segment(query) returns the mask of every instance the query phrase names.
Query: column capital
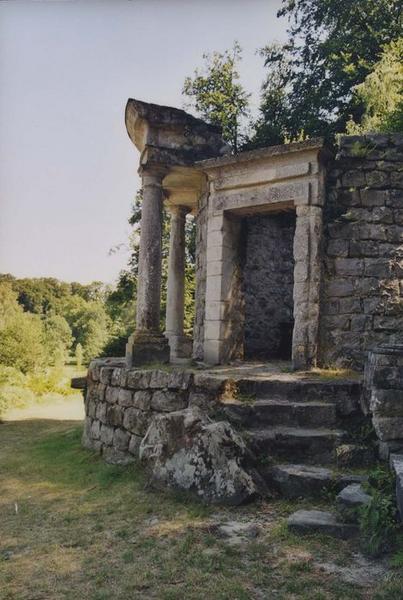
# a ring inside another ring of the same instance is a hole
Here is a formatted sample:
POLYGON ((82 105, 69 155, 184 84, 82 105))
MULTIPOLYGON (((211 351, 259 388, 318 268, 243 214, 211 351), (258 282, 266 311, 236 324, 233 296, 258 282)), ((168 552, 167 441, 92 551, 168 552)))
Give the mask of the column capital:
POLYGON ((184 205, 168 204, 167 203, 166 208, 172 217, 181 218, 185 218, 187 214, 188 214, 193 210, 189 207, 184 205))
POLYGON ((162 165, 144 165, 139 168, 138 172, 142 179, 143 187, 149 185, 155 185, 162 186, 162 181, 167 174, 169 170, 166 166, 162 165))

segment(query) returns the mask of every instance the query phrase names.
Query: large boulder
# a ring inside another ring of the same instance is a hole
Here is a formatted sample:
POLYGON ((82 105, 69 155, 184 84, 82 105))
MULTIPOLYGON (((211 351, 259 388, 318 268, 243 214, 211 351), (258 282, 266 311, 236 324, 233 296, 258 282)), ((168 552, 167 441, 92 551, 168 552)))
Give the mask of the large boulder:
POLYGON ((151 423, 147 432, 141 443, 139 452, 140 458, 150 474, 152 483, 159 487, 169 487, 194 492, 206 502, 233 505, 237 505, 252 499, 257 493, 256 483, 250 473, 245 470, 245 463, 248 457, 248 451, 242 439, 232 428, 228 422, 213 422, 203 413, 195 407, 156 416, 151 423))

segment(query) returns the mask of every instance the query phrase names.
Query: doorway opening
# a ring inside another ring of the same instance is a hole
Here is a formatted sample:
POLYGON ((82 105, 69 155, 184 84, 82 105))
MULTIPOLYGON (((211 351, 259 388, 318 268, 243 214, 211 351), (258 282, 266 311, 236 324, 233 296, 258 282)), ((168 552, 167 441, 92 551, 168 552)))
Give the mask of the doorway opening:
POLYGON ((296 211, 285 211, 280 213, 260 214, 243 218, 242 228, 243 252, 243 274, 244 324, 244 357, 248 360, 265 360, 269 359, 290 360, 292 352, 292 339, 294 320, 293 316, 294 308, 293 296, 294 278, 294 263, 293 246, 296 222, 296 211))

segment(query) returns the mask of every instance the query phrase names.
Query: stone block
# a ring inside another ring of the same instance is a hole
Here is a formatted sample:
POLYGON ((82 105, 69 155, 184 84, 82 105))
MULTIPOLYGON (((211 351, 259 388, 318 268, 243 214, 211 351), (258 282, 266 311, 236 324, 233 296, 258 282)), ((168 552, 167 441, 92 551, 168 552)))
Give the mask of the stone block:
POLYGON ((108 405, 104 402, 99 402, 97 405, 96 414, 96 418, 102 423, 106 423, 107 421, 107 409, 108 405))
POLYGON ((390 183, 393 188, 398 188, 403 189, 403 169, 400 169, 390 173, 390 183))
POLYGON ((346 278, 334 278, 326 283, 325 289, 327 297, 340 297, 351 296, 354 290, 353 280, 346 278))
POLYGON ((151 375, 149 387, 153 389, 163 389, 168 387, 168 383, 170 378, 170 373, 166 371, 160 370, 152 370, 151 375))
POLYGON ((123 425, 125 429, 136 435, 143 436, 147 430, 151 417, 150 413, 145 412, 135 408, 128 408, 125 412, 123 421, 123 425))
POLYGON ((120 367, 113 369, 110 382, 112 386, 120 386, 120 381, 122 372, 126 372, 124 368, 118 368, 120 367))
POLYGON ((111 379, 114 368, 105 366, 100 369, 100 382, 106 385, 110 385, 111 383, 111 379))
POLYGON ((365 268, 365 276, 382 278, 386 278, 390 276, 390 263, 387 259, 383 258, 367 258, 364 260, 365 268))
POLYGON ((365 239, 375 241, 373 240, 384 241, 388 241, 388 236, 387 232, 390 228, 386 229, 385 225, 381 224, 359 224, 359 237, 364 240, 365 239))
POLYGON ((106 416, 107 424, 111 425, 115 427, 121 426, 123 422, 123 410, 120 406, 115 404, 116 405, 111 405, 107 407, 106 414, 106 416))
POLYGON ((133 391, 132 391, 128 389, 120 388, 119 390, 118 399, 118 403, 120 406, 125 407, 133 406, 133 391))
POLYGON ((292 514, 288 519, 288 527, 291 532, 301 535, 312 534, 323 534, 342 539, 348 539, 358 534, 358 529, 355 525, 343 523, 337 520, 336 516, 332 513, 318 510, 299 510, 292 514))
POLYGON ((374 428, 378 437, 381 441, 385 441, 401 439, 403 438, 403 417, 381 417, 376 414, 373 417, 373 422, 374 428))
POLYGON ((193 375, 190 370, 178 370, 180 369, 170 372, 168 382, 168 386, 167 384, 168 389, 181 390, 186 391, 191 383, 193 375))
POLYGON ((107 446, 111 445, 113 441, 114 429, 114 428, 107 425, 102 424, 101 426, 100 435, 100 439, 103 445, 107 446))
POLYGON ((379 253, 379 242, 370 240, 354 240, 352 239, 349 244, 349 256, 354 258, 369 257, 378 257, 379 253))
POLYGON ((347 257, 349 250, 349 241, 345 239, 329 239, 327 246, 327 255, 333 257, 347 257))
POLYGON ((342 176, 342 185, 347 188, 354 187, 365 187, 366 183, 365 175, 362 171, 358 170, 352 170, 345 172, 342 176))
POLYGON ((186 400, 183 393, 170 391, 155 391, 152 397, 151 404, 152 409, 159 412, 168 412, 180 410, 186 407, 186 400))
POLYGON ((92 422, 90 436, 91 434, 91 438, 96 440, 100 438, 100 433, 101 423, 97 420, 93 420, 92 422))
POLYGON ((128 371, 127 378, 127 387, 135 390, 146 389, 149 387, 152 371, 150 370, 143 370, 133 369, 128 371))
POLYGON ((130 439, 128 450, 131 454, 137 458, 139 457, 139 450, 142 439, 142 436, 140 436, 133 434, 130 439))
POLYGON ((125 466, 131 464, 135 461, 134 457, 126 451, 119 450, 114 447, 105 447, 102 451, 102 456, 106 463, 116 465, 125 466))
MULTIPOLYGON (((373 389, 370 398, 370 408, 371 412, 376 413, 380 416, 394 417, 396 416, 403 417, 403 389, 373 389)), ((403 430, 402 432, 402 438, 403 436, 403 430)))
POLYGON ((342 276, 358 276, 363 273, 364 265, 363 261, 355 258, 336 258, 334 262, 335 266, 336 274, 342 276))
POLYGON ((123 451, 129 450, 128 449, 131 436, 128 432, 122 429, 118 428, 114 430, 113 442, 113 446, 117 449, 123 451))
POLYGON ((386 205, 391 207, 394 208, 398 208, 398 209, 402 207, 403 199, 403 191, 401 190, 390 190, 386 201, 386 205))
POLYGON ((383 190, 371 189, 367 188, 360 191, 361 203, 364 207, 385 206, 389 198, 389 191, 383 190))
POLYGON ((393 213, 391 209, 387 207, 374 207, 372 211, 371 218, 371 222, 376 223, 390 224, 394 221, 393 217, 393 213))
POLYGON ((339 513, 345 521, 354 523, 358 522, 360 511, 361 508, 368 505, 371 501, 371 496, 367 494, 361 484, 350 484, 339 493, 336 498, 336 506, 339 513))
POLYGON ((373 448, 367 446, 354 444, 342 444, 336 448, 336 457, 337 465, 342 468, 349 467, 365 467, 373 464, 375 457, 373 448))
POLYGON ((377 170, 370 170, 365 173, 365 179, 366 185, 370 188, 384 188, 389 186, 391 182, 391 176, 388 172, 377 170))
POLYGON ((105 401, 110 404, 114 404, 118 401, 119 393, 119 388, 108 386, 105 391, 105 401))
POLYGON ((152 393, 147 390, 140 390, 135 392, 133 398, 133 406, 143 411, 148 411, 151 407, 151 401, 152 393))

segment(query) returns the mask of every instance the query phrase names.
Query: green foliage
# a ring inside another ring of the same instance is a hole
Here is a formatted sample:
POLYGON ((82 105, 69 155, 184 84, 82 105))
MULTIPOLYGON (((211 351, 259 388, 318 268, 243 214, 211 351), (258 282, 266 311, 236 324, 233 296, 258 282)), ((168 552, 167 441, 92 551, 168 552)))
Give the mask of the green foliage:
POLYGON ((379 60, 384 46, 401 37, 401 4, 398 0, 301 0, 285 0, 277 16, 288 18, 288 41, 283 46, 271 45, 262 50, 268 74, 263 86, 260 113, 252 140, 252 146, 265 145, 312 136, 324 135, 329 137, 335 133, 344 131, 351 114, 353 120, 359 122, 363 111, 362 99, 353 93, 353 88, 363 82, 379 60))
POLYGON ((385 469, 379 467, 370 474, 367 490, 371 496, 371 500, 369 504, 361 508, 359 518, 360 530, 362 535, 361 542, 363 550, 370 556, 377 556, 383 552, 392 548, 396 542, 397 524, 397 513, 395 497, 395 482, 391 472, 385 469))
POLYGON ((54 314, 49 316, 44 319, 44 343, 47 356, 47 364, 53 366, 65 363, 68 357, 68 354, 73 342, 72 332, 70 327, 66 320, 63 316, 54 314))
POLYGON ((362 134, 370 132, 403 132, 403 37, 384 47, 380 60, 375 65, 372 71, 367 76, 363 82, 355 87, 354 91, 357 98, 364 105, 364 112, 360 125, 351 120, 347 124, 347 132, 353 134, 362 134))
POLYGON ((0 330, 0 364, 5 366, 14 367, 24 373, 32 371, 44 365, 46 356, 44 346, 44 330, 42 322, 39 316, 27 313, 22 312, 8 319, 6 323, 0 330))
POLYGON ((191 104, 202 118, 211 123, 222 127, 223 137, 232 147, 236 154, 243 139, 242 122, 248 113, 249 93, 248 95, 239 81, 238 65, 241 59, 242 53, 240 45, 235 41, 232 49, 222 53, 216 52, 203 54, 205 65, 203 70, 196 69, 193 78, 188 76, 185 80, 182 93, 191 100, 191 104))

